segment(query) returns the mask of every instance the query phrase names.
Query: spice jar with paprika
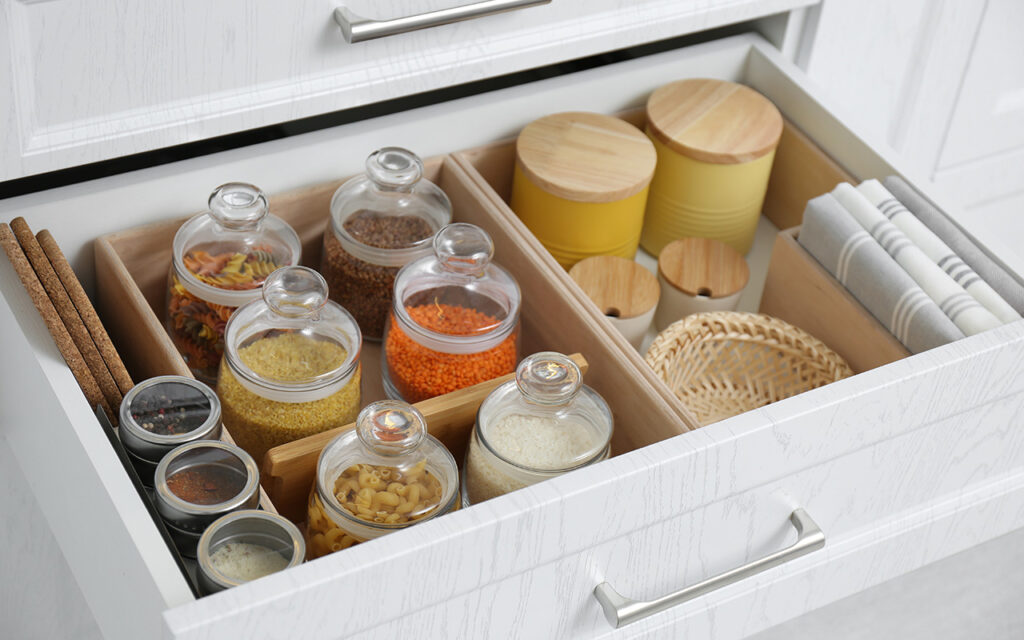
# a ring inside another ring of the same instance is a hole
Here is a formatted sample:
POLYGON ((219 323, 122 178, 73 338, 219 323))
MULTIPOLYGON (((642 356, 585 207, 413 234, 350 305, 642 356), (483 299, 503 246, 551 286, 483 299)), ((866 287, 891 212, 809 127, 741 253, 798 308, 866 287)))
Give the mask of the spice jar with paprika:
POLYGON ((332 298, 352 313, 359 325, 365 340, 380 340, 390 305, 395 276, 400 268, 411 261, 430 254, 432 236, 451 220, 451 204, 442 189, 423 177, 423 164, 416 154, 403 148, 387 147, 374 152, 366 160, 366 173, 349 179, 333 195, 330 206, 331 214, 324 235, 321 271, 328 283, 332 298))
POLYGON ((245 183, 229 183, 217 188, 209 198, 209 211, 192 217, 180 227, 174 238, 167 297, 166 329, 194 376, 211 385, 215 382, 224 347, 223 336, 227 321, 236 308, 260 297, 260 290, 267 277, 277 268, 299 264, 301 245, 296 232, 284 221, 268 212, 267 198, 259 188, 245 183))
POLYGON ((392 308, 385 330, 382 371, 385 390, 389 397, 414 403, 514 372, 518 357, 520 290, 514 278, 506 271, 492 262, 494 247, 490 237, 483 229, 467 223, 455 223, 440 229, 433 241, 434 254, 408 264, 396 277, 392 308))
POLYGON ((315 482, 309 498, 306 533, 308 558, 312 559, 434 518, 459 508, 459 479, 456 460, 440 441, 428 434, 424 417, 415 407, 401 401, 385 400, 369 404, 359 413, 355 429, 347 430, 331 441, 323 450, 318 461, 315 482))
POLYGON ((360 375, 361 334, 356 322, 344 308, 329 299, 327 284, 319 273, 305 266, 281 268, 269 277, 263 287, 263 297, 238 309, 228 322, 225 332, 225 356, 222 361, 216 390, 221 402, 223 424, 237 444, 258 460, 262 460, 267 450, 290 441, 351 423, 358 413, 361 398, 360 375))

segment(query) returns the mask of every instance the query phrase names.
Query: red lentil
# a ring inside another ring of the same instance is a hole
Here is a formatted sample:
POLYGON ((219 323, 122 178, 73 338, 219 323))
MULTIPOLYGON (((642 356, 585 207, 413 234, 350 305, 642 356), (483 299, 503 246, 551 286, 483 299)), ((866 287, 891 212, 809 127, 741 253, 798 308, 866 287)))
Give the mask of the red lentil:
MULTIPOLYGON (((407 402, 413 403, 483 382, 515 371, 517 330, 495 347, 478 353, 454 354, 434 351, 412 340, 400 327, 393 316, 385 345, 388 370, 392 383, 407 402)), ((406 307, 407 312, 414 322, 428 330, 448 335, 476 335, 499 324, 499 320, 475 309, 443 304, 432 304, 406 307)))

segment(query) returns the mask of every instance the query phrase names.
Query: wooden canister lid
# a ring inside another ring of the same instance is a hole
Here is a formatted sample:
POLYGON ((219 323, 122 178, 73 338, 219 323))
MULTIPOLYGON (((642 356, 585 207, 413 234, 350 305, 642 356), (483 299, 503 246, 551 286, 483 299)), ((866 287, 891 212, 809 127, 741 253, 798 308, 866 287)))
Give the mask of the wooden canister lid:
POLYGON ((646 111, 649 130, 661 142, 678 153, 702 162, 718 164, 736 164, 751 161, 766 155, 777 146, 783 129, 783 119, 775 105, 761 94, 743 85, 715 79, 688 79, 671 83, 656 90, 648 99, 646 111))
POLYGON ((656 153, 652 143, 639 129, 621 119, 601 114, 582 112, 566 112, 543 117, 527 125, 519 135, 516 145, 516 162, 527 177, 536 185, 552 195, 579 202, 598 203, 619 201, 642 191, 652 179, 656 161, 656 153))
POLYGON ((719 241, 707 238, 683 238, 668 244, 659 255, 658 264, 659 274, 672 286, 692 296, 703 295, 712 298, 719 298, 731 295, 743 289, 749 280, 749 268, 743 256, 730 246, 719 241))
POLYGON ((660 290, 655 275, 634 261, 616 256, 593 256, 580 261, 570 269, 569 274, 605 315, 626 319, 642 315, 656 306, 660 295, 660 290))

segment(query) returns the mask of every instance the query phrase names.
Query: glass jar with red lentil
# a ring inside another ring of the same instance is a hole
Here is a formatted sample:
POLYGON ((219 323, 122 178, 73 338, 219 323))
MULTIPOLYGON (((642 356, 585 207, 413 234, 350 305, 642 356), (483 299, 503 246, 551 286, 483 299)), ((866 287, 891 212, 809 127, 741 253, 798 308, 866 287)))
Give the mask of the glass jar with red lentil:
POLYGON ((434 254, 409 263, 396 276, 391 313, 385 327, 382 371, 385 390, 390 397, 414 403, 514 372, 519 354, 519 317, 521 294, 515 279, 505 270, 492 262, 494 246, 490 236, 481 228, 465 223, 453 223, 440 230, 433 240, 434 254))

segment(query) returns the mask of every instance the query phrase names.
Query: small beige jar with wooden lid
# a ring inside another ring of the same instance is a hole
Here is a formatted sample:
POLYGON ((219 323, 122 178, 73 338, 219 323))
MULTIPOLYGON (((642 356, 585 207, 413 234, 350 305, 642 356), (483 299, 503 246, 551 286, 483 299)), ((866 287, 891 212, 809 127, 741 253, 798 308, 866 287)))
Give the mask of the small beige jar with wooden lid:
POLYGON ((745 255, 750 249, 763 203, 776 148, 783 129, 782 115, 768 99, 746 86, 715 79, 687 79, 663 86, 652 94, 647 103, 647 131, 657 151, 657 169, 650 188, 641 243, 644 249, 657 256, 668 243, 681 237, 706 237, 723 241, 745 255))
POLYGON ((612 255, 633 259, 638 246, 649 186, 655 170, 656 154, 652 142, 636 127, 616 117, 586 112, 568 112, 546 116, 527 125, 517 138, 511 208, 566 270, 582 259, 595 255, 612 255))
POLYGON ((651 324, 660 295, 658 281, 653 273, 634 261, 614 256, 593 256, 577 263, 569 272, 570 276, 633 347, 639 350, 643 339, 651 324))
POLYGON ((659 333, 675 322, 690 314, 712 311, 731 311, 736 309, 740 297, 749 280, 749 267, 744 258, 733 248, 721 242, 705 238, 684 238, 672 242, 663 249, 658 260, 658 279, 660 287, 660 299, 655 316, 655 325, 659 333))

